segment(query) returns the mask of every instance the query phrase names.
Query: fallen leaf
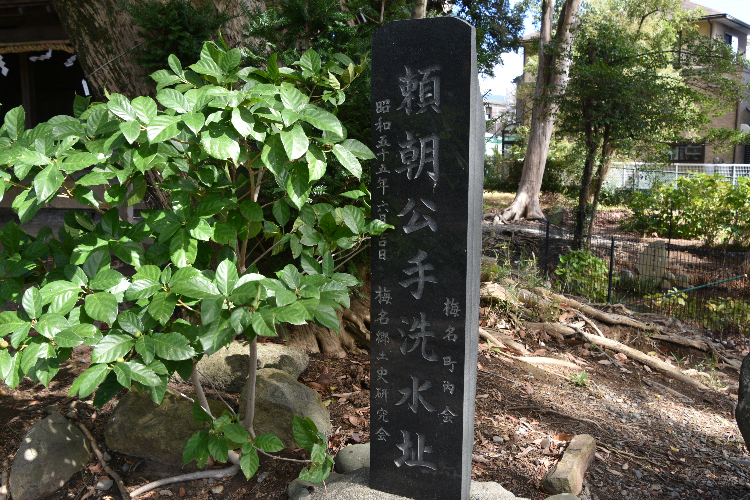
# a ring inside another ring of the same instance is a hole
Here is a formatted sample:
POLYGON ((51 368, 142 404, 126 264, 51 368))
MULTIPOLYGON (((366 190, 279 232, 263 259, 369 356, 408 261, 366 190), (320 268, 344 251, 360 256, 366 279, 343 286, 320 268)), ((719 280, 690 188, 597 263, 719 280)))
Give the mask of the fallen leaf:
POLYGON ((612 363, 608 360, 599 360, 598 363, 604 365, 611 365, 612 363))
POLYGON ((180 487, 179 491, 179 495, 182 497, 185 496, 186 492, 184 487, 180 487))
POLYGON ((628 360, 627 356, 623 353, 616 353, 614 356, 614 357, 618 362, 622 363, 626 363, 628 360))
POLYGON ((644 369, 649 373, 652 373, 652 370, 647 365, 643 365, 644 369))
POLYGON ((632 374, 632 371, 629 370, 622 367, 620 367, 620 371, 624 373, 631 374, 632 374))
POLYGON ((353 432, 352 435, 352 440, 356 442, 356 443, 360 443, 361 441, 361 439, 358 433, 357 432, 353 432))
POLYGON ((91 472, 95 474, 98 473, 102 470, 102 467, 100 463, 96 463, 98 464, 90 465, 88 468, 90 471, 91 472))
POLYGON ((615 475, 616 476, 623 476, 623 474, 621 472, 611 469, 608 468, 607 471, 615 475))
POLYGON ((629 464, 628 463, 624 463, 621 468, 624 470, 627 470, 629 468, 629 464))
POLYGON ((479 394, 475 396, 477 397, 475 398, 480 399, 484 399, 489 397, 489 394, 479 394))
POLYGON ((165 489, 159 491, 159 494, 165 496, 173 496, 173 492, 169 490, 165 489))
POLYGON ((473 461, 476 462, 484 463, 489 464, 490 462, 489 460, 480 455, 473 455, 472 458, 473 461))
POLYGON ((557 441, 561 441, 570 442, 573 438, 574 436, 570 434, 562 433, 557 435, 553 438, 553 439, 557 441))
POLYGON ((516 455, 515 454, 515 458, 522 458, 533 450, 537 449, 536 448, 535 446, 530 446, 526 448, 521 452, 516 455))
POLYGON ((348 419, 350 423, 354 426, 358 425, 359 421, 358 417, 354 416, 349 416, 348 419))
POLYGON ((308 386, 320 392, 328 392, 328 388, 316 382, 308 382, 308 386))

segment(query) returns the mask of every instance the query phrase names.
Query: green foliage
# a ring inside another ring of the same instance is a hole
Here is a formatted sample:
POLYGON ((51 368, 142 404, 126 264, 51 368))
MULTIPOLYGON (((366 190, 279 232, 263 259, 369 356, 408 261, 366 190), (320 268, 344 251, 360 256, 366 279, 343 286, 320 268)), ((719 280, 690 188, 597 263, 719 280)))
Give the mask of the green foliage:
POLYGON ((175 54, 179 60, 198 60, 204 42, 215 38, 218 29, 233 17, 217 10, 214 2, 192 2, 188 0, 169 0, 165 2, 154 0, 137 1, 125 0, 121 5, 130 14, 138 28, 138 36, 146 39, 145 43, 135 50, 136 59, 144 68, 153 70, 167 68, 169 54, 175 54))
MULTIPOLYGON (((563 291, 587 297, 595 301, 602 301, 606 299, 608 288, 608 267, 605 262, 586 249, 579 249, 560 256, 559 263, 554 272, 558 277, 558 285, 563 291)), ((618 278, 613 277, 613 281, 618 278)))
POLYGON ((571 374, 569 377, 569 385, 588 388, 589 384, 588 380, 589 374, 584 370, 578 374, 571 374))
POLYGON ((750 304, 747 300, 734 299, 730 297, 721 297, 709 300, 707 306, 711 314, 715 328, 723 330, 729 327, 735 328, 741 334, 746 336, 750 335, 750 304))
MULTIPOLYGON (((276 324, 312 322, 338 330, 337 308, 349 306, 350 289, 360 282, 337 268, 371 236, 391 227, 370 219, 365 185, 352 195, 357 202, 342 208, 310 199, 316 182, 325 176, 330 159, 339 158, 347 175, 360 176, 361 162, 375 157, 362 142, 347 138, 346 129, 330 110, 345 100, 344 90, 363 68, 322 62, 314 51, 307 51, 295 65, 279 68, 272 56, 265 70, 241 67, 238 49, 227 51, 208 41, 197 62, 185 68, 176 56, 169 56, 169 70, 156 71, 157 98, 109 95, 106 104, 76 98, 76 116, 57 116, 31 130, 23 130, 24 113, 20 107, 7 113, 0 134, 0 194, 12 185, 21 188, 12 205, 23 224, 54 196, 77 199, 101 215, 95 222, 85 211, 71 210, 65 214, 65 225, 55 237, 48 227, 31 236, 11 221, 0 230, 0 299, 19 303, 18 311, 0 312, 0 334, 11 347, 0 351, 0 377, 13 389, 25 375, 48 386, 75 345, 93 345, 92 365, 73 382, 69 395, 84 398, 96 392, 94 403, 99 407, 123 388, 145 389, 158 404, 173 373, 189 378, 194 362, 228 344, 235 337, 276 336, 276 324), (160 179, 159 187, 168 194, 171 206, 164 210, 141 210, 142 222, 120 220, 119 209, 143 201, 146 173, 160 179), (111 267, 114 255, 132 268, 127 277, 111 267)), ((221 417, 192 443, 187 455, 205 465, 208 454, 225 461, 227 446, 241 434, 230 418, 221 417)), ((253 458, 243 458, 246 473, 253 469, 253 458)))
POLYGON ((628 205, 633 214, 621 224, 623 229, 666 236, 671 232, 672 237, 690 239, 702 239, 708 246, 718 243, 725 245, 732 243, 746 247, 750 242, 750 178, 739 178, 736 185, 732 185, 719 175, 696 174, 688 177, 681 177, 674 183, 656 185, 647 191, 633 193, 628 205))

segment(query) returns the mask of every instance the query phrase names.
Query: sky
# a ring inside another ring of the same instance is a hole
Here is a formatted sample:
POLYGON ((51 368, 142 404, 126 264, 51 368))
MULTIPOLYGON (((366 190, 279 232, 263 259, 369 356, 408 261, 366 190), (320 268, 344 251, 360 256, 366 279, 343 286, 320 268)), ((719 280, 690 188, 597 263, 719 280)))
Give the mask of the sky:
MULTIPOLYGON (((488 92, 493 96, 505 96, 514 92, 515 87, 511 80, 522 74, 523 48, 517 53, 510 52, 502 55, 503 63, 495 68, 495 77, 491 79, 485 78, 480 78, 480 87, 483 93, 488 92)), ((696 3, 704 5, 728 14, 750 25, 750 0, 692 0, 696 3)), ((535 31, 530 20, 528 18, 525 24, 525 34, 535 31)))

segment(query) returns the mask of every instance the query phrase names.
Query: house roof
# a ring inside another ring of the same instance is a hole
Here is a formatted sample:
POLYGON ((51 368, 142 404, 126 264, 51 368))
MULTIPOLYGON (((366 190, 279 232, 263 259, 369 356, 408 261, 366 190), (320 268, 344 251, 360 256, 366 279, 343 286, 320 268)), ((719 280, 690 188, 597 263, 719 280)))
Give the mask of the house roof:
MULTIPOLYGON (((710 21, 715 20, 719 20, 731 27, 738 30, 750 32, 750 25, 728 14, 712 8, 687 0, 683 0, 682 6, 684 10, 688 11, 700 8, 707 14, 699 19, 710 21)), ((532 42, 535 39, 539 37, 539 31, 534 32, 523 36, 521 40, 523 44, 532 42)))

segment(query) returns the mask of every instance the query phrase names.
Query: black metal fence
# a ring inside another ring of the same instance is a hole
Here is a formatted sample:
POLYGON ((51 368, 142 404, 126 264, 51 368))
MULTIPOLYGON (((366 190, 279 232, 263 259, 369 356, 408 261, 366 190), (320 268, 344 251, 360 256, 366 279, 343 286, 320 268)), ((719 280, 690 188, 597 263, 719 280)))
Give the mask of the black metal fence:
POLYGON ((709 249, 683 241, 639 238, 622 233, 577 234, 570 229, 543 221, 497 226, 490 230, 495 233, 495 240, 505 240, 516 254, 534 255, 542 272, 564 292, 587 297, 599 302, 619 303, 639 312, 650 312, 668 315, 693 326, 701 326, 722 334, 733 333, 750 334, 750 252, 727 252, 709 249), (575 252, 576 248, 589 252, 575 252), (577 258, 570 255, 578 253, 577 258))

